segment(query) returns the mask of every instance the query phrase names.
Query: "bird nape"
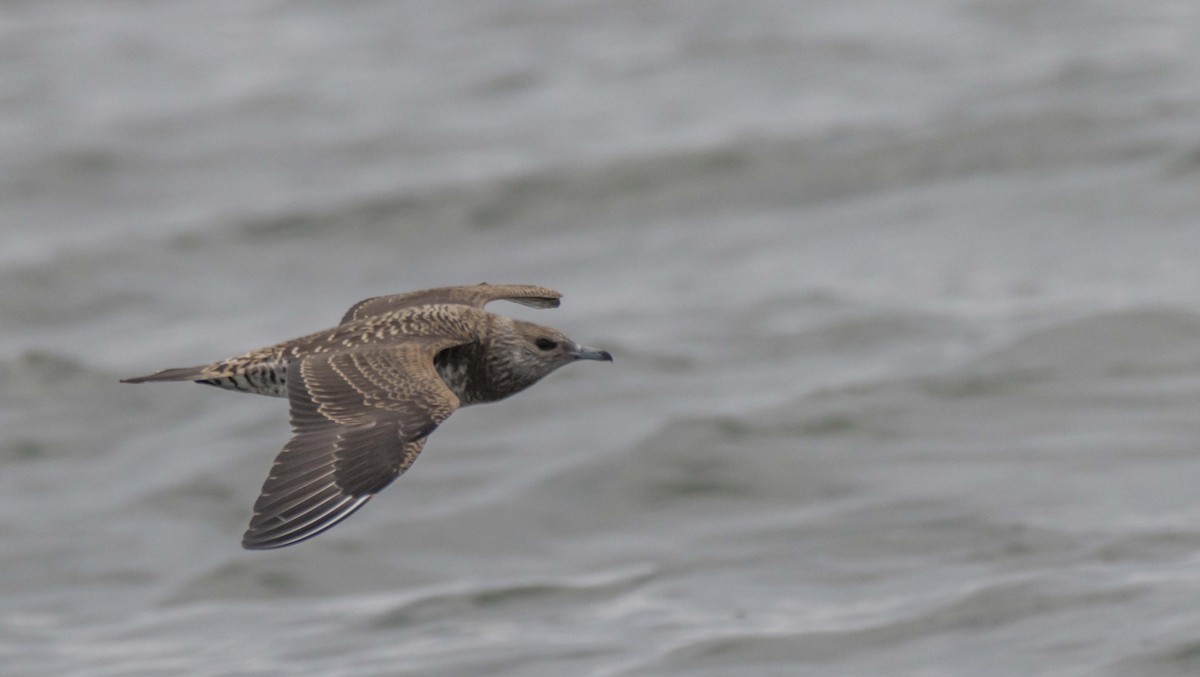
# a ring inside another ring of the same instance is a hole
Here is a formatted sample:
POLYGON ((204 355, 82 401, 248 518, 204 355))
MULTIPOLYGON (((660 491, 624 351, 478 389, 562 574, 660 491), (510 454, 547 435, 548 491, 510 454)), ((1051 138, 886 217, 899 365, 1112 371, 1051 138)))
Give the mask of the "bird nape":
POLYGON ((226 389, 288 398, 293 435, 278 455, 264 483, 242 543, 246 549, 278 549, 310 538, 341 522, 408 469, 420 453, 429 435, 460 406, 497 401, 523 390, 564 365, 581 360, 613 361, 609 352, 582 346, 554 329, 484 311, 490 301, 507 300, 538 308, 557 308, 561 293, 535 285, 482 285, 448 287, 370 298, 353 305, 336 327, 203 366, 168 369, 122 382, 193 381, 226 389))

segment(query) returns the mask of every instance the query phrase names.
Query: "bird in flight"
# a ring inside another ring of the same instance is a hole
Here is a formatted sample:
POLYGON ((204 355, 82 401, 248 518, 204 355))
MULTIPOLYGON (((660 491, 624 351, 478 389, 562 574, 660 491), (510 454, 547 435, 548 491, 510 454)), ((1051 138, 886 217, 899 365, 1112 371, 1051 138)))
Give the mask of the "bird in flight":
POLYGON ((459 407, 500 400, 527 388, 562 366, 580 360, 613 361, 609 352, 580 345, 554 329, 484 311, 490 301, 506 300, 538 308, 558 308, 562 294, 548 288, 523 285, 483 285, 440 288, 369 298, 349 308, 339 326, 203 366, 168 369, 122 382, 192 381, 231 390, 288 398, 293 435, 276 458, 262 489, 241 545, 248 549, 272 549, 294 544, 321 533, 348 517, 412 465, 431 433, 459 407))

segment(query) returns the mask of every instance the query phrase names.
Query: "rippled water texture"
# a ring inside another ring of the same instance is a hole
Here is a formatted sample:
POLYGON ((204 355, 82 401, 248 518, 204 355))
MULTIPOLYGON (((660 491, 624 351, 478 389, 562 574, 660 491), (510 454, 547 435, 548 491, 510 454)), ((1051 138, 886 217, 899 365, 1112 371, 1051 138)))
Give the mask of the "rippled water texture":
POLYGON ((876 2, 239 2, 8 2, 0 12, 0 673, 7 675, 1196 675, 1200 669, 1200 17, 1196 3, 1039 0, 876 2), (460 411, 439 430, 412 471, 342 526, 283 552, 246 553, 238 545, 260 483, 288 432, 285 402, 182 384, 122 386, 117 378, 220 358, 332 325, 350 304, 368 295, 479 281, 547 284, 567 294, 559 311, 493 305, 614 352, 616 363, 574 365, 510 401, 460 411))

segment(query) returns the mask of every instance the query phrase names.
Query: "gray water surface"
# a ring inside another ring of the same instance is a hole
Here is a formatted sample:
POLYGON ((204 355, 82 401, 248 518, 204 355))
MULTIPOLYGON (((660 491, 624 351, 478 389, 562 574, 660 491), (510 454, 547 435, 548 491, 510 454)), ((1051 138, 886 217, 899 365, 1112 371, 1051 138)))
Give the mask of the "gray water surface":
POLYGON ((0 13, 0 673, 7 675, 1196 675, 1200 665, 1200 9, 1192 2, 1013 1, 829 2, 238 2, 194 3, 6 3, 0 13), (120 377, 218 359, 333 325, 351 303, 374 294, 481 281, 547 284, 566 293, 561 310, 491 309, 553 325, 616 356, 616 363, 574 365, 508 402, 459 411, 435 434, 413 470, 344 524, 312 541, 275 553, 245 553, 238 542, 269 464, 288 435, 286 403, 189 385, 121 386, 120 377))

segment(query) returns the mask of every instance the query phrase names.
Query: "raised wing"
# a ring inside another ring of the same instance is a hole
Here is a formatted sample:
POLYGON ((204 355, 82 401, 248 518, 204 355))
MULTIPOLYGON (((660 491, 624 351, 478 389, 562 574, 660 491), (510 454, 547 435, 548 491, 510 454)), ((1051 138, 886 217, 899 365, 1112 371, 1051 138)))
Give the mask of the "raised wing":
POLYGON ((421 337, 390 345, 311 355, 293 362, 289 368, 288 393, 294 435, 277 457, 254 508, 254 513, 242 544, 247 549, 281 548, 310 538, 342 521, 409 468, 420 452, 427 436, 460 405, 437 373, 432 360, 438 351, 469 341, 458 337, 421 337))
POLYGON ((537 308, 554 308, 560 305, 561 293, 548 288, 526 285, 491 285, 484 283, 479 285, 436 288, 400 294, 368 298, 353 305, 342 318, 341 324, 406 307, 429 304, 446 304, 467 305, 482 309, 489 301, 506 300, 537 308))

